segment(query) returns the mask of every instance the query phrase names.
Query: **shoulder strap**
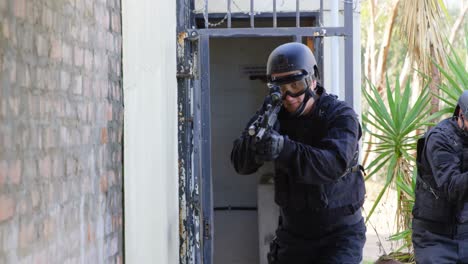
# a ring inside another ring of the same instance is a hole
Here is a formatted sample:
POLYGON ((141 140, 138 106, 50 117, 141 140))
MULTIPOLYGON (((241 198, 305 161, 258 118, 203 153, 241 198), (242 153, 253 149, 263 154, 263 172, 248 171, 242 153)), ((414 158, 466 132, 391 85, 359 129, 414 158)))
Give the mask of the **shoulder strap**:
POLYGON ((429 131, 420 138, 417 142, 417 155, 416 159, 418 172, 417 175, 417 180, 421 182, 422 184, 423 189, 432 193, 437 200, 441 196, 439 192, 433 188, 422 178, 421 173, 422 172, 420 168, 422 168, 422 155, 425 155, 425 151, 427 144, 426 144, 429 138, 433 133, 430 133, 433 131, 429 131))

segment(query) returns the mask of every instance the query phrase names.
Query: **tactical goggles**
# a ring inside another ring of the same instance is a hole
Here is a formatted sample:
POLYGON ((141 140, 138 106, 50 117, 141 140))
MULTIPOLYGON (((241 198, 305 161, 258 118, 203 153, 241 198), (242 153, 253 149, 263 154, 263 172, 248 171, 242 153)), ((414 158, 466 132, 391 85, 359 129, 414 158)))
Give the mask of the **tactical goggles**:
POLYGON ((284 100, 288 95, 292 97, 298 97, 304 94, 307 90, 310 84, 310 77, 302 73, 298 73, 296 74, 279 77, 271 77, 271 81, 270 85, 274 86, 278 86, 281 94, 281 99, 284 100))

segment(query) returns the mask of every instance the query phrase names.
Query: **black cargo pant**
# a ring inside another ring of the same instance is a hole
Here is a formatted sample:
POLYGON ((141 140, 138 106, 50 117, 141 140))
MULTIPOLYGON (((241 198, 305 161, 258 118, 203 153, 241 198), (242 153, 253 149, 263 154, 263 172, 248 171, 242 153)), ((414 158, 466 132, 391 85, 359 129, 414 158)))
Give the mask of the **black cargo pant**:
POLYGON ((413 230, 412 239, 415 253, 416 263, 420 264, 459 263, 468 263, 468 232, 464 232, 451 235, 444 235, 431 232, 424 228, 416 222, 413 221, 413 230))
POLYGON ((311 236, 292 231, 280 225, 276 233, 276 237, 270 245, 270 251, 268 254, 268 260, 269 264, 291 264, 334 263, 332 264, 340 263, 359 264, 362 260, 362 253, 366 238, 365 239, 366 228, 360 211, 350 217, 348 223, 346 218, 340 223, 329 226, 321 226, 317 229, 317 233, 311 236))

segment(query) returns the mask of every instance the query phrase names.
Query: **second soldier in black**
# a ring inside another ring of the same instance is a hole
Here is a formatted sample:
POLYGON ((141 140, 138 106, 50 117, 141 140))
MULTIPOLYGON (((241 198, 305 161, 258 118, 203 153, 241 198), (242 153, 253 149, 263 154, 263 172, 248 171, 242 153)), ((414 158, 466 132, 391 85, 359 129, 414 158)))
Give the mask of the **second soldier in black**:
POLYGON ((364 180, 358 162, 358 142, 361 136, 361 128, 356 114, 352 108, 333 95, 327 94, 317 82, 318 73, 315 58, 308 47, 299 43, 287 43, 278 47, 270 54, 267 64, 267 75, 270 85, 280 87, 282 106, 273 129, 266 131, 262 139, 258 141, 248 134, 248 129, 260 113, 264 112, 266 103, 248 123, 240 138, 235 140, 231 156, 231 161, 236 171, 241 174, 252 174, 267 161, 273 161, 275 168, 275 202, 280 206, 280 217, 275 239, 272 244, 268 256, 269 263, 361 263, 366 229, 361 212, 365 194, 364 180))
POLYGON ((460 97, 453 117, 443 120, 433 128, 422 138, 418 142, 417 162, 418 170, 418 175, 415 192, 416 196, 413 212, 413 243, 415 252, 416 262, 422 264, 437 263, 468 263, 468 119, 468 91, 464 91, 460 97))

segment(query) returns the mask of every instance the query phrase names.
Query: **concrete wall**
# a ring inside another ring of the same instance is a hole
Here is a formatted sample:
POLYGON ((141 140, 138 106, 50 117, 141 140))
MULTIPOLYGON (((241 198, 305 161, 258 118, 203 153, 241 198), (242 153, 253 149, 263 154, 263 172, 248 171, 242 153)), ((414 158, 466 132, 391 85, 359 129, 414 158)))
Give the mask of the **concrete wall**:
POLYGON ((0 0, 0 263, 121 263, 123 254, 122 181, 122 154, 123 114, 121 76, 121 31, 120 0, 65 0, 61 1, 45 0, 28 1, 24 0, 0 0))
POLYGON ((126 263, 178 263, 178 250, 179 246, 178 233, 178 174, 177 151, 177 94, 176 71, 176 1, 132 0, 123 0, 123 57, 125 108, 125 251, 126 263))

